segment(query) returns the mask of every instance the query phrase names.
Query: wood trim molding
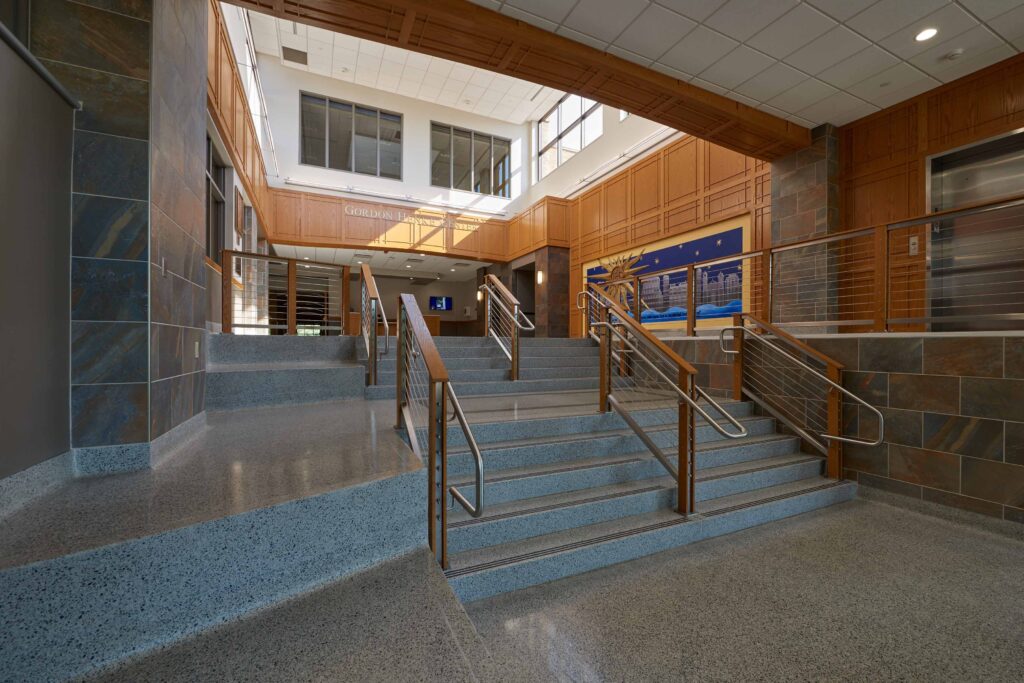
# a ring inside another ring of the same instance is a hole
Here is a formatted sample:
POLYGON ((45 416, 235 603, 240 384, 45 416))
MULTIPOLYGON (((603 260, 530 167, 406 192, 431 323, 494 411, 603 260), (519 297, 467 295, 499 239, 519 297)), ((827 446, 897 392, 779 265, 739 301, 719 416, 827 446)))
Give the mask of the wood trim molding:
POLYGON ((234 4, 290 20, 479 67, 568 92, 572 92, 705 139, 748 156, 769 160, 803 149, 811 143, 809 129, 728 98, 464 0, 288 0, 228 0, 234 4))

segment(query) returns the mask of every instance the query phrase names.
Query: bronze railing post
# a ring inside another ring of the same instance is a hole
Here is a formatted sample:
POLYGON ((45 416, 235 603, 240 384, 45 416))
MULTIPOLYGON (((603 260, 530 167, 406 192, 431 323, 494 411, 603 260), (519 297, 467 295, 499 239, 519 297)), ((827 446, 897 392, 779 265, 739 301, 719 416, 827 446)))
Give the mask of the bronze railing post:
POLYGON ((222 333, 227 334, 232 333, 233 315, 233 302, 231 273, 233 272, 233 266, 232 255, 229 250, 222 250, 221 268, 222 290, 222 333))
POLYGON ((402 413, 404 404, 403 378, 406 360, 404 354, 406 346, 405 338, 406 330, 406 325, 403 304, 399 296, 397 312, 396 329, 396 416, 395 429, 401 429, 403 425, 403 417, 402 413))
MULTIPOLYGON (((742 400, 743 358, 744 329, 733 330, 734 338, 734 348, 735 354, 733 357, 733 382, 732 391, 734 400, 742 400)), ((732 319, 733 326, 743 328, 743 318, 742 314, 733 314, 732 319)))
MULTIPOLYGON (((842 394, 837 390, 830 387, 828 391, 827 405, 828 409, 827 419, 828 425, 828 434, 832 436, 842 436, 843 406, 842 394)), ((830 438, 828 442, 827 467, 827 477, 833 479, 839 479, 842 475, 842 442, 830 438)), ((842 370, 830 363, 827 367, 827 378, 842 387, 842 370)))
MULTIPOLYGON (((608 397, 610 390, 611 352, 611 344, 610 333, 606 326, 602 325, 599 329, 600 346, 599 351, 600 367, 599 394, 599 411, 603 413, 609 411, 608 397)), ((607 322, 608 316, 607 308, 601 307, 599 311, 599 322, 607 322)))
POLYGON ((873 314, 874 320, 873 331, 879 332, 887 331, 888 299, 888 229, 887 224, 875 227, 874 242, 874 309, 873 314))
MULTIPOLYGON (((692 512, 693 505, 690 481, 690 466, 692 458, 690 435, 693 416, 690 405, 681 398, 678 402, 678 432, 677 436, 678 448, 677 477, 677 512, 684 515, 692 512)), ((680 368, 678 374, 679 387, 690 396, 690 375, 685 369, 680 368)))
POLYGON ((762 251, 761 264, 761 283, 763 306, 764 307, 761 316, 763 320, 770 323, 772 319, 772 252, 770 248, 767 248, 762 251))
POLYGON ((518 324, 518 319, 520 312, 519 304, 515 304, 513 310, 513 318, 511 322, 511 372, 510 370, 511 380, 515 381, 519 379, 519 368, 520 336, 520 332, 518 324))
POLYGON ((696 268, 691 263, 687 270, 687 310, 686 335, 691 337, 695 336, 696 316, 696 268))
POLYGON ((442 568, 447 568, 446 517, 445 490, 447 490, 446 463, 446 394, 443 381, 430 380, 428 388, 428 460, 429 464, 428 481, 429 495, 428 506, 430 546, 442 568))
POLYGON ((483 295, 484 297, 484 337, 489 337, 490 335, 491 318, 490 297, 489 289, 484 289, 483 295))
POLYGON ((350 266, 342 266, 342 273, 341 300, 341 328, 340 335, 349 335, 348 324, 350 304, 350 266))
POLYGON ((634 290, 633 298, 634 298, 634 311, 635 320, 639 323, 641 322, 642 310, 640 278, 636 277, 633 282, 634 290))
POLYGON ((292 335, 297 335, 297 306, 296 295, 297 273, 297 262, 290 258, 287 263, 287 334, 292 335))

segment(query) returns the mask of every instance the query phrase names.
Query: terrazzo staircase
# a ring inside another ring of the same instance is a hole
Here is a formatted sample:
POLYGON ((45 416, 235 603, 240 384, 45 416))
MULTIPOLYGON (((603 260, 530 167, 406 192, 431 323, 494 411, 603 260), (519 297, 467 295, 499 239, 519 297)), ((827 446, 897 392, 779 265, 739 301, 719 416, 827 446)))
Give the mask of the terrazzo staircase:
POLYGON ((362 397, 365 367, 354 360, 355 338, 338 336, 309 337, 280 335, 270 336, 217 334, 210 337, 207 368, 206 407, 210 410, 225 410, 270 405, 293 404, 362 397))
MULTIPOLYGON (((481 337, 439 337, 433 338, 460 399, 465 396, 595 389, 598 385, 597 345, 586 339, 548 338, 521 338, 520 379, 514 382, 509 381, 509 361, 493 339, 481 337)), ((387 353, 381 353, 378 363, 378 383, 365 388, 364 396, 369 400, 394 400, 396 389, 396 339, 391 337, 387 353)), ((361 338, 356 341, 356 357, 362 364, 367 362, 366 347, 361 338)), ((383 338, 378 342, 383 349, 383 338)))
MULTIPOLYGON (((481 412, 480 404, 495 398, 463 399, 485 462, 485 514, 474 520, 459 506, 450 506, 448 539, 449 565, 445 573, 460 600, 471 601, 572 575, 844 501, 855 495, 855 484, 823 478, 823 458, 800 452, 798 438, 777 433, 775 419, 757 416, 749 402, 723 402, 723 406, 748 429, 748 437, 727 440, 706 423, 697 422, 697 514, 686 517, 675 514, 675 482, 616 413, 599 414, 581 398, 594 397, 593 391, 561 394, 572 407, 561 410, 551 396, 543 408, 523 411, 518 419, 503 419, 495 411, 481 412)), ((472 460, 460 428, 449 428, 448 480, 473 500, 472 460)), ((632 413, 673 459, 674 425, 665 421, 670 412, 654 406, 632 413)))

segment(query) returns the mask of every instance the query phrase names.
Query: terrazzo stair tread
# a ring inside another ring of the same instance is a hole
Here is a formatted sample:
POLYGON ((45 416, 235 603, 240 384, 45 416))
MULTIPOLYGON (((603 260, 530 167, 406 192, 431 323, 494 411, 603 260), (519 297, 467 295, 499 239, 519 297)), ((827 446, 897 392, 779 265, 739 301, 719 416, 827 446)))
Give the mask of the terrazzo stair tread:
POLYGON ((363 365, 350 361, 283 361, 279 362, 243 363, 233 364, 208 364, 207 373, 225 373, 293 370, 314 370, 348 368, 357 368, 362 369, 363 365))
POLYGON ((227 410, 263 406, 308 403, 348 398, 357 398, 364 393, 365 369, 360 364, 335 361, 296 362, 241 364, 208 368, 205 398, 205 405, 208 410, 227 410))
MULTIPOLYGON (((469 369, 457 369, 447 368, 450 381, 455 382, 483 382, 509 381, 509 368, 469 369)), ((378 372, 378 384, 395 384, 397 374, 395 370, 378 372)))
MULTIPOLYGON (((444 361, 446 366, 449 370, 478 368, 481 369, 508 369, 509 365, 507 358, 503 357, 494 356, 492 357, 465 357, 449 358, 444 361)), ((391 357, 382 358, 378 363, 378 372, 388 372, 395 373, 397 364, 395 358, 391 357)), ((365 364, 365 358, 361 363, 365 364)))
POLYGON ((531 380, 480 382, 452 381, 452 385, 460 398, 464 395, 472 395, 504 393, 510 394, 523 393, 533 393, 545 390, 558 391, 566 389, 591 389, 597 387, 600 378, 562 378, 539 380, 531 380))
MULTIPOLYGON (((484 514, 478 518, 473 518, 459 505, 448 515, 449 523, 478 524, 515 512, 521 512, 581 501, 616 493, 646 489, 652 486, 675 488, 675 481, 661 466, 662 475, 597 487, 568 491, 488 505, 484 514)), ((820 464, 822 458, 799 453, 791 453, 746 462, 702 469, 697 472, 697 482, 710 481, 760 470, 813 462, 820 464)), ((448 483, 465 489, 473 484, 472 479, 448 483)), ((534 472, 522 476, 539 476, 546 472, 545 468, 535 468, 534 472)), ((607 463, 617 462, 617 458, 598 459, 607 463)))
POLYGON ((523 380, 566 377, 599 377, 600 371, 599 367, 596 365, 564 366, 556 366, 540 368, 528 367, 520 367, 520 379, 523 380))
MULTIPOLYGON (((497 443, 508 439, 515 434, 528 434, 534 437, 556 436, 626 429, 629 427, 616 412, 598 413, 590 403, 591 411, 574 415, 560 415, 556 417, 539 416, 514 420, 507 419, 507 415, 494 414, 486 421, 476 421, 467 414, 474 437, 478 444, 497 443)), ((460 425, 450 425, 447 433, 449 453, 465 448, 465 436, 460 425)), ((735 417, 751 417, 753 405, 747 402, 731 401, 723 403, 723 408, 735 417)), ((657 424, 663 416, 661 410, 643 410, 631 413, 635 420, 642 426, 657 424)))
MULTIPOLYGON (((541 496, 515 499, 490 506, 481 518, 472 518, 458 505, 449 516, 449 552, 456 552, 504 543, 622 517, 674 507, 677 490, 675 480, 661 467, 648 469, 648 478, 615 483, 604 486, 571 489, 541 496)), ((800 454, 788 454, 744 464, 709 469, 698 473, 695 489, 698 508, 707 500, 805 479, 821 472, 821 459, 800 454)))
POLYGON ((571 356, 592 358, 596 360, 599 354, 599 348, 596 346, 583 346, 579 347, 563 346, 539 346, 528 348, 520 348, 520 359, 526 359, 544 357, 567 357, 571 356))
POLYGON ((522 369, 531 368, 558 367, 573 366, 589 366, 598 367, 598 357, 589 355, 571 356, 535 356, 523 355, 526 353, 521 351, 520 360, 520 365, 522 369))
POLYGON ((285 335, 252 335, 210 334, 208 345, 208 363, 219 365, 271 362, 291 362, 351 360, 355 359, 356 343, 362 344, 362 340, 349 336, 318 336, 304 337, 285 335))
POLYGON ((830 481, 817 476, 716 499, 714 507, 709 503, 699 507, 698 514, 685 517, 667 509, 629 516, 498 545, 449 554, 449 566, 445 573, 458 598, 466 602, 558 579, 626 561, 672 548, 799 514, 851 499, 855 495, 856 483, 841 481, 830 481))

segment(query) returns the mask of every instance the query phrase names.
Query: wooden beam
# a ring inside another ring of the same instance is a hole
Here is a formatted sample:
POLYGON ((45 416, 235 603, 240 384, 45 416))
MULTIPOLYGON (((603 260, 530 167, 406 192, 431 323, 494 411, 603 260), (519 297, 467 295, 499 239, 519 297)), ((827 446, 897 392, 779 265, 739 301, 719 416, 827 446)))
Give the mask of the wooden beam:
POLYGON ((637 64, 482 7, 466 0, 289 0, 286 4, 275 0, 227 0, 233 4, 305 24, 394 46, 411 47, 422 53, 497 72, 575 94, 634 113, 699 137, 725 121, 735 121, 728 135, 715 143, 743 154, 770 161, 810 145, 810 132, 807 128, 637 64), (519 58, 502 59, 497 66, 492 62, 501 44, 514 43, 519 58), (648 111, 664 103, 667 99, 679 105, 653 115, 648 111), (394 16, 403 16, 402 30, 395 34, 393 20, 394 16))
POLYGON ((405 14, 403 18, 398 40, 399 45, 408 46, 410 36, 416 19, 416 10, 408 10, 405 14))

